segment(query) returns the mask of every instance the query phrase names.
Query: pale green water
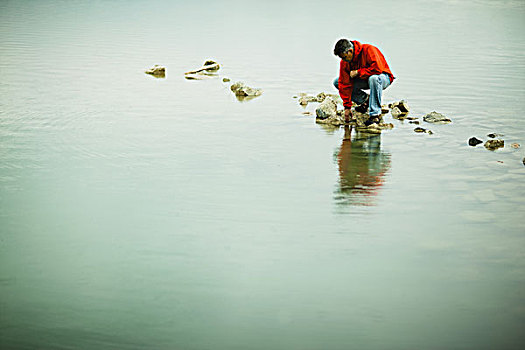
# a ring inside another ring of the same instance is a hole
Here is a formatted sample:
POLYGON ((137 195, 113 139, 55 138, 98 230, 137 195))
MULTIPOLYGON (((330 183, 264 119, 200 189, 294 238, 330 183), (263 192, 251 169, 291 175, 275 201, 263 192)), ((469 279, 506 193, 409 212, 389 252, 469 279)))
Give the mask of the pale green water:
POLYGON ((268 2, 97 1, 1 1, 0 14, 0 349, 521 349, 525 343, 525 214, 524 120, 521 108, 525 97, 525 3, 521 1, 489 1, 375 2, 378 14, 361 2, 268 2), (406 98, 417 117, 436 109, 453 119, 453 125, 427 126, 435 135, 414 134, 414 125, 393 121, 395 128, 378 137, 353 136, 353 140, 343 140, 344 129, 327 130, 315 123, 291 97, 299 92, 334 92, 330 82, 337 74, 338 62, 331 50, 341 36, 372 43, 381 47, 398 79, 385 93, 385 102, 406 98), (262 97, 240 104, 221 80, 186 81, 181 73, 200 66, 209 57, 223 64, 219 74, 264 89, 262 97), (490 131, 505 134, 506 148, 493 152, 467 146, 469 136, 485 137, 490 131), (167 65, 167 79, 154 79, 142 71, 156 63, 167 65), (517 150, 507 147, 515 141, 523 146, 517 150))

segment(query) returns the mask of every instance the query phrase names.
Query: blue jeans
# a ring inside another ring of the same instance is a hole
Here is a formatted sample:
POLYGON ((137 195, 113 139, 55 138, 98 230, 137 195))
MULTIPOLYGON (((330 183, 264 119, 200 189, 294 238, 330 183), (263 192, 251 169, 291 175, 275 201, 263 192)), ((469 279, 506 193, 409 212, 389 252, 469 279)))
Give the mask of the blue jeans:
MULTIPOLYGON (((374 117, 381 115, 381 105, 382 91, 390 85, 390 77, 385 73, 377 75, 373 75, 366 79, 354 79, 354 82, 351 100, 359 105, 366 101, 367 93, 363 91, 370 89, 369 108, 369 115, 374 117)), ((336 78, 333 83, 337 90, 338 88, 338 82, 339 78, 336 78)))

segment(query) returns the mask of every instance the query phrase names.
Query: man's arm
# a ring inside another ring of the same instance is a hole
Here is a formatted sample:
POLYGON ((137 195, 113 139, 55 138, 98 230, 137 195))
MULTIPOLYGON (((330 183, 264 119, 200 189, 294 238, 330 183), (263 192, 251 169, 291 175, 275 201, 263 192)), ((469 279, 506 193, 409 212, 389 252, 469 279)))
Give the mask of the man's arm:
POLYGON ((367 65, 357 70, 357 76, 362 79, 365 79, 373 75, 381 74, 382 72, 379 66, 378 62, 384 61, 384 58, 380 51, 376 47, 372 46, 368 46, 367 48, 363 50, 362 54, 365 55, 367 65))
MULTIPOLYGON (((338 83, 339 93, 343 102, 345 109, 350 109, 352 105, 351 97, 353 88, 353 80, 350 76, 349 67, 348 63, 341 60, 340 66, 339 79, 338 83)), ((346 111, 345 114, 346 116, 346 111)))

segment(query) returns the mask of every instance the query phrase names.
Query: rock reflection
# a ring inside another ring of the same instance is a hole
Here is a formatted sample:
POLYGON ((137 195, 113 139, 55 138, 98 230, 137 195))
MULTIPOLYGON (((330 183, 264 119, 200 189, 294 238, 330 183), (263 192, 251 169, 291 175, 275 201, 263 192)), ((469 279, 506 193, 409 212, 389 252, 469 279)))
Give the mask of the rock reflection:
POLYGON ((390 154, 386 153, 381 150, 381 134, 369 134, 356 131, 352 138, 352 126, 345 126, 344 131, 344 137, 340 148, 337 154, 337 158, 339 173, 339 186, 335 193, 334 198, 337 204, 343 206, 349 205, 356 206, 368 206, 375 205, 375 201, 379 188, 383 185, 385 176, 390 167, 390 154))

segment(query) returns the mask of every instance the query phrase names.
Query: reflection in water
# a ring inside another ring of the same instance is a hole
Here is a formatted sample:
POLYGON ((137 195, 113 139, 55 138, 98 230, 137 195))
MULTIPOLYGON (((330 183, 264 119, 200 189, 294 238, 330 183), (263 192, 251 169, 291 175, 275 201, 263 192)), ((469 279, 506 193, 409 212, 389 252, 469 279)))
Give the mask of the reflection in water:
POLYGON ((336 192, 334 198, 339 205, 369 206, 375 204, 374 201, 378 189, 383 183, 385 175, 390 167, 390 154, 386 153, 381 150, 381 135, 356 132, 352 139, 352 127, 345 125, 344 136, 339 152, 337 154, 337 159, 339 171, 339 187, 336 192))

